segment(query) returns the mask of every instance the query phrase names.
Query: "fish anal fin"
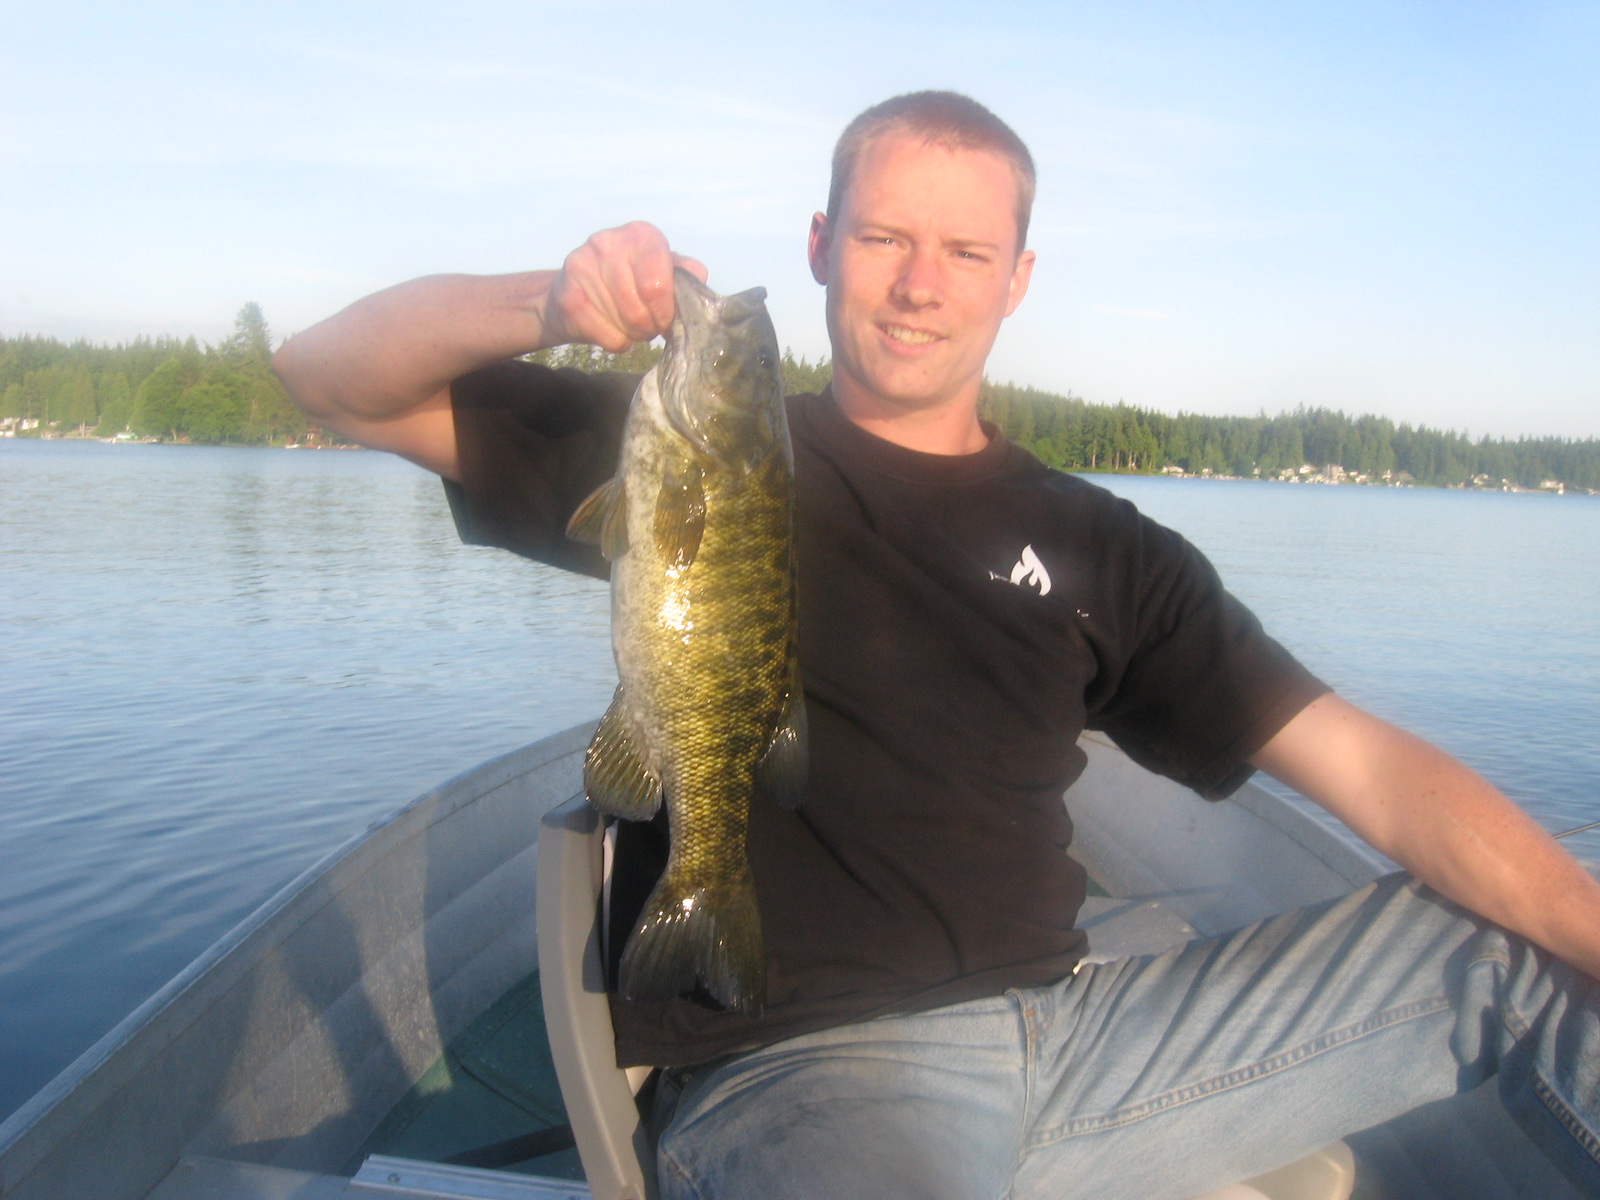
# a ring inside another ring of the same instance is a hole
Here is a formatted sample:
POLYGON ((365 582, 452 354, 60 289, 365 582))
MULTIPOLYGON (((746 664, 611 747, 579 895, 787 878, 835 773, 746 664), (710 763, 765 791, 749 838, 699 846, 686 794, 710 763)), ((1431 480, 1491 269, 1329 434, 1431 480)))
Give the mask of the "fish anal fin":
POLYGON ((599 545, 607 561, 615 561, 627 553, 629 543, 626 523, 627 505, 625 478, 619 475, 607 481, 588 496, 574 512, 567 526, 567 536, 573 540, 599 545))
POLYGON ((698 982, 725 1008, 745 1016, 759 1016, 765 1004, 765 954, 753 880, 747 868, 736 876, 697 886, 684 881, 669 869, 646 902, 640 922, 630 938, 620 962, 619 991, 625 1000, 642 1003, 665 1002, 692 990, 698 982))
POLYGON ((789 685, 771 743, 756 766, 755 777, 758 789, 765 797, 786 808, 797 808, 804 802, 808 770, 808 729, 803 688, 797 659, 791 655, 789 685))
POLYGON ((691 461, 663 477, 657 499, 653 532, 658 550, 669 567, 683 568, 692 564, 698 553, 705 526, 706 506, 703 477, 700 467, 691 461))
POLYGON ((586 793, 591 805, 602 812, 628 820, 646 820, 655 814, 661 802, 662 790, 659 778, 643 763, 623 716, 623 690, 619 687, 612 703, 603 717, 586 753, 583 774, 586 793))

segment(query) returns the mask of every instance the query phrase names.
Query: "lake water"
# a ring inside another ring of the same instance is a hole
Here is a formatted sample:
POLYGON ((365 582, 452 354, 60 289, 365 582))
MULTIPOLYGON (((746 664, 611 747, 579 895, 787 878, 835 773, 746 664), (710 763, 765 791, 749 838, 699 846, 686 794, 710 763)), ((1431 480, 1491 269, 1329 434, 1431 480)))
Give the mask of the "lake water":
MULTIPOLYGON (((262 900, 374 818, 471 765, 601 712, 613 685, 605 586, 458 542, 437 480, 404 462, 379 454, 0 441, 0 1118, 11 1111, 262 900)), ((1345 695, 1441 744, 1497 782, 1552 830, 1600 818, 1600 498, 1102 477, 1099 481, 1195 540, 1276 635, 1345 695)), ((1572 848, 1600 860, 1600 837, 1582 835, 1572 848)))

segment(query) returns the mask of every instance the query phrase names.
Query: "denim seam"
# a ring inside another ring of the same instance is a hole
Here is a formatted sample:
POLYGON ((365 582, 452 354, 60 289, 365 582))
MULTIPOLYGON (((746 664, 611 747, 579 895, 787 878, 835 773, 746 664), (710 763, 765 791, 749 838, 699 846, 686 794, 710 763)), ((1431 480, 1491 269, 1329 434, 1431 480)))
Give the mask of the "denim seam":
POLYGON ((1080 1136, 1127 1125, 1280 1072, 1299 1063, 1401 1023, 1450 1010, 1450 1000, 1441 995, 1380 1012, 1362 1022, 1329 1032, 1300 1046, 1201 1082, 1187 1085, 1133 1106, 1094 1117, 1073 1120, 1036 1135, 1024 1148, 1031 1150, 1080 1136))
POLYGON ((668 1151, 658 1146, 657 1153, 657 1176, 664 1165, 676 1178, 687 1191, 698 1200, 705 1200, 704 1194, 691 1176, 675 1159, 668 1151))
POLYGON ((1019 1125, 1017 1129, 1017 1143, 1019 1151, 997 1200, 1014 1200, 1016 1177, 1022 1162, 1022 1153, 1027 1147, 1027 1127, 1034 1100, 1037 1079, 1036 1062, 1036 1047, 1039 1040, 1033 1010, 1021 989, 1010 989, 1009 993, 1015 1005, 1022 1038, 1023 1096, 1019 1111, 1019 1125))
POLYGON ((1591 1158, 1600 1161, 1600 1140, 1572 1111, 1550 1086, 1540 1074, 1532 1071, 1531 1076, 1534 1093, 1556 1119, 1591 1158))
MULTIPOLYGON (((1556 1090, 1539 1071, 1530 1067, 1529 1075, 1533 1092, 1536 1097, 1590 1158, 1600 1162, 1600 1139, 1592 1129, 1582 1121, 1556 1090)), ((1519 1010, 1507 1002, 1502 1015, 1502 1022, 1514 1042, 1520 1042, 1532 1032, 1532 1025, 1519 1010)), ((1485 961, 1510 971, 1509 958, 1498 954, 1488 953, 1474 959, 1473 966, 1485 961)))

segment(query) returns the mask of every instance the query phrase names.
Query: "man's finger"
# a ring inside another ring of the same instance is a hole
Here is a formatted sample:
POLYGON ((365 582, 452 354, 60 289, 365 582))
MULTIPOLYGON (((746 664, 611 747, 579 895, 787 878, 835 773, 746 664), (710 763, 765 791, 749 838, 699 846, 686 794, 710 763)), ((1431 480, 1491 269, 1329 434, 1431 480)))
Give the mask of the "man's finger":
POLYGON ((634 264, 634 291, 648 319, 640 323, 643 327, 641 341, 670 329, 675 310, 675 301, 672 273, 672 258, 665 253, 634 264))
POLYGON ((708 270, 704 265, 694 258, 674 253, 672 257, 675 266, 683 268, 696 277, 702 283, 706 283, 708 279, 708 270))
MULTIPOLYGON (((652 253, 648 266, 641 270, 639 293, 649 307, 655 326, 650 336, 660 333, 664 334, 670 329, 675 312, 675 297, 672 269, 678 267, 685 269, 703 283, 707 280, 708 272, 704 265, 692 258, 667 251, 666 269, 658 274, 656 269, 661 265, 652 253)), ((664 239, 660 249, 665 250, 664 239)))
POLYGON ((602 281, 618 325, 635 341, 648 340, 670 327, 674 311, 672 280, 673 259, 664 234, 646 222, 634 222, 596 235, 591 240, 600 259, 602 281))
POLYGON ((673 268, 680 265, 704 282, 707 272, 699 261, 672 253, 662 232, 646 222, 635 222, 596 233, 567 258, 557 290, 559 317, 569 336, 617 352, 638 341, 646 341, 669 330, 675 313, 673 268))

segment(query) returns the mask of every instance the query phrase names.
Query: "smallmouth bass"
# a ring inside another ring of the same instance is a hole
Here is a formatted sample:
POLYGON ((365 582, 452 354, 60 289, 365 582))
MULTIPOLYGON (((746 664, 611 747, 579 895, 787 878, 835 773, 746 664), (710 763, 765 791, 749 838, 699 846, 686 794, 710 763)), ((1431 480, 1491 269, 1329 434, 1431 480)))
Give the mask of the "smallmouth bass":
POLYGON ((661 361, 643 377, 630 404, 617 474, 582 504, 569 522, 569 537, 599 544, 612 567, 612 637, 620 684, 585 757, 584 779, 589 802, 602 812, 632 820, 648 819, 666 798, 670 828, 669 860, 622 955, 618 991, 630 1001, 664 1001, 701 985, 724 1007, 751 1016, 765 1005, 765 949, 746 845, 748 813, 756 797, 795 807, 805 792, 807 734, 797 654, 792 504, 793 457, 786 420, 776 337, 759 288, 723 298, 679 268, 674 277, 676 312, 661 361))

